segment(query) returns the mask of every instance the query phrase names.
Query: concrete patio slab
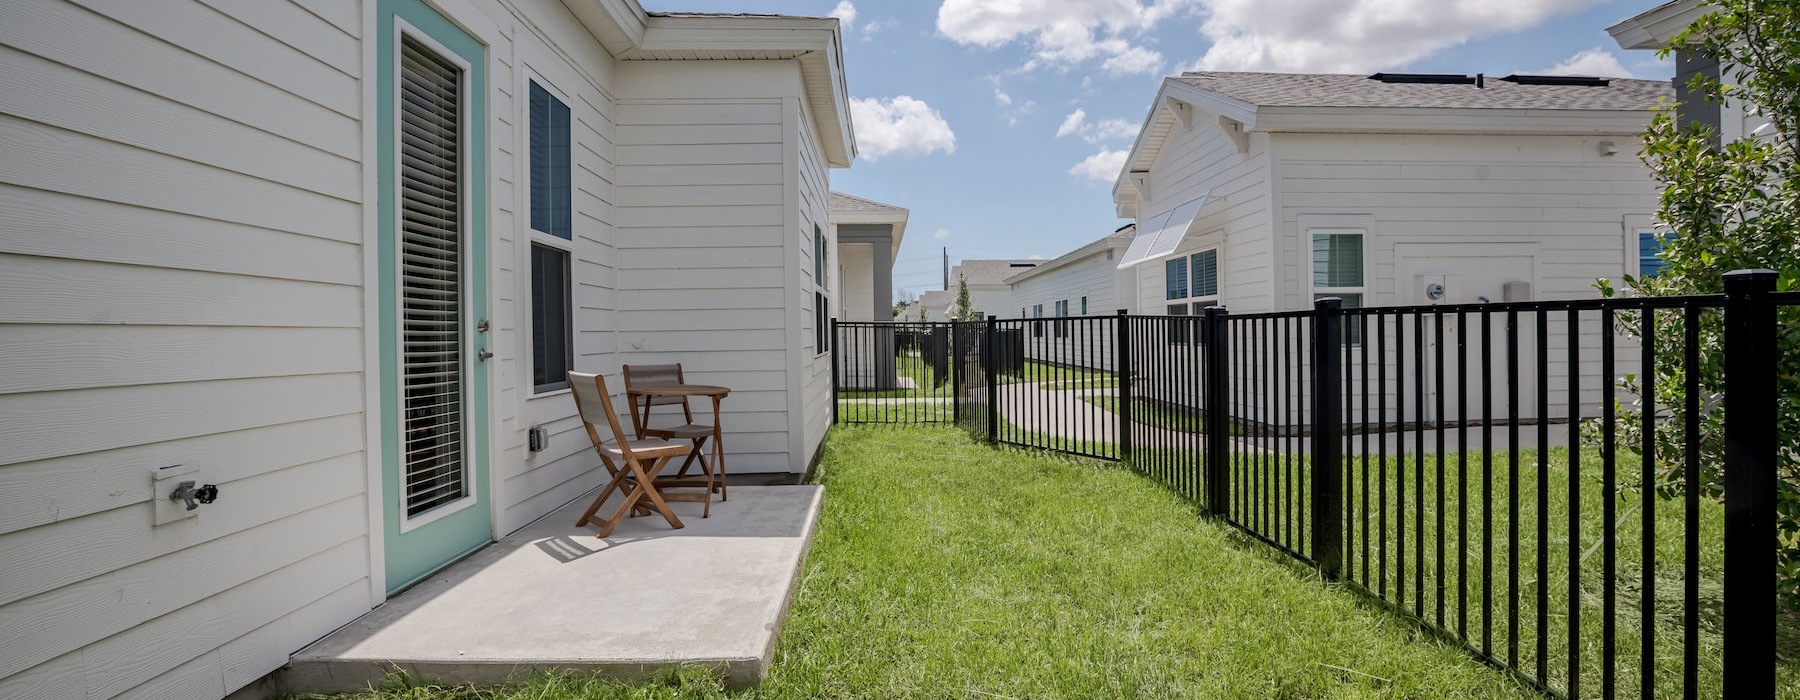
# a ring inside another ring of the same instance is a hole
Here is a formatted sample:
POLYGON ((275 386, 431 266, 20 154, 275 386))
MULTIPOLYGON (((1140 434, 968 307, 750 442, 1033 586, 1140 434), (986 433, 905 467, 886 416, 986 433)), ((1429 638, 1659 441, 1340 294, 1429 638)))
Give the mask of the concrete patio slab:
MULTIPOLYGON (((730 501, 713 503, 711 518, 702 519, 700 503, 671 504, 686 527, 675 531, 659 516, 626 518, 608 539, 596 538, 594 527, 576 528, 574 524, 595 494, 590 494, 416 585, 347 626, 293 655, 280 683, 287 692, 347 692, 367 689, 398 669, 425 681, 490 685, 519 680, 536 671, 553 670, 638 677, 674 666, 704 665, 719 670, 731 686, 751 686, 764 678, 818 515, 823 487, 803 486, 733 486, 730 501)), ((619 501, 616 495, 600 513, 609 514, 619 501)))

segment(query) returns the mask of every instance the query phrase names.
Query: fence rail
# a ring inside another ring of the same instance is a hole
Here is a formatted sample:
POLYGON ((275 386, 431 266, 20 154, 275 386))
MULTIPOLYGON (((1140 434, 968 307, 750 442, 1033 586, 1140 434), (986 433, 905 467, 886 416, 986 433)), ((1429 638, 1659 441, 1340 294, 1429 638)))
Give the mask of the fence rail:
POLYGON ((837 419, 846 422, 954 422, 978 439, 1129 463, 1235 528, 1358 591, 1540 691, 1561 697, 1774 697, 1776 660, 1776 474, 1781 465, 1778 407, 1795 387, 1775 371, 1781 355, 1795 356, 1800 293, 1775 293, 1772 272, 1729 274, 1724 295, 1364 308, 1325 298, 1309 311, 1237 315, 1215 306, 1202 315, 990 320, 949 324, 837 323, 837 419), (912 385, 865 384, 889 365, 912 385), (1701 344, 1722 334, 1722 351, 1701 344))

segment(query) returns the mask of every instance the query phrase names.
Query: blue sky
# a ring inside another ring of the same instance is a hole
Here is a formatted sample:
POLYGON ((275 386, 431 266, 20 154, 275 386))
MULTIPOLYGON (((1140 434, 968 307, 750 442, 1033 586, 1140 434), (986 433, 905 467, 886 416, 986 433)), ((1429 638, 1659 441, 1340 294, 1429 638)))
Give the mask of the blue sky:
POLYGON ((1109 187, 1163 77, 1188 69, 1366 73, 1381 70, 1472 73, 1555 72, 1666 79, 1673 67, 1656 62, 1651 52, 1620 52, 1603 29, 1660 2, 1649 0, 642 0, 650 11, 756 12, 839 17, 846 28, 845 57, 861 156, 851 169, 832 171, 832 189, 908 208, 912 213, 894 276, 897 291, 912 295, 941 287, 940 248, 948 247, 952 262, 965 258, 1053 257, 1100 237, 1126 222, 1115 217, 1109 187))

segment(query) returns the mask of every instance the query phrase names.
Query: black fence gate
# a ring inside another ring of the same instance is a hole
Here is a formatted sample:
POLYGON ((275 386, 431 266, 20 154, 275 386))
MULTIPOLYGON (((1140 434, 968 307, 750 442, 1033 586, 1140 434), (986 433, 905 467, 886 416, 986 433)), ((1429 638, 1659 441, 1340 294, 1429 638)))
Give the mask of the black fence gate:
POLYGON ((846 422, 953 422, 985 441, 1123 461, 1260 542, 1292 556, 1545 693, 1566 697, 1774 697, 1776 678, 1776 499, 1778 469, 1795 469, 1778 408, 1796 383, 1776 370, 1800 356, 1800 292, 1776 293, 1773 272, 1729 274, 1724 295, 1348 309, 1327 298, 1308 311, 1237 315, 1217 306, 1198 316, 1130 316, 1000 320, 947 324, 837 323, 837 419, 846 422), (1723 337, 1723 347, 1703 347, 1703 339, 1723 337))

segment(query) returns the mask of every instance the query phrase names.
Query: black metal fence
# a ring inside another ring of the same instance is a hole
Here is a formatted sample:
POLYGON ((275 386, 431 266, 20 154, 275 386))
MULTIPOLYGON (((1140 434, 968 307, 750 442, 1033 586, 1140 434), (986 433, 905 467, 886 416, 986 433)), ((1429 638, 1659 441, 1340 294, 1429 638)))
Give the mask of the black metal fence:
POLYGON ((1733 273, 1723 295, 1353 309, 1327 298, 1310 311, 1235 315, 1215 306, 1200 316, 1131 316, 1004 320, 950 324, 838 324, 838 419, 847 422, 955 422, 986 441, 1124 461, 1247 534, 1349 586, 1539 690, 1565 697, 1773 697, 1776 682, 1776 469, 1797 455, 1778 455, 1778 357, 1800 353, 1800 332, 1777 309, 1800 306, 1800 293, 1775 293, 1773 274, 1733 273), (897 373, 916 378, 910 395, 868 397, 857 368, 891 346, 897 373), (950 389, 924 389, 918 377, 939 378, 950 389), (911 347, 930 374, 908 370, 911 347), (1660 386, 1657 376, 1682 377, 1680 386, 1660 386), (1722 330, 1723 348, 1701 347, 1722 330))

